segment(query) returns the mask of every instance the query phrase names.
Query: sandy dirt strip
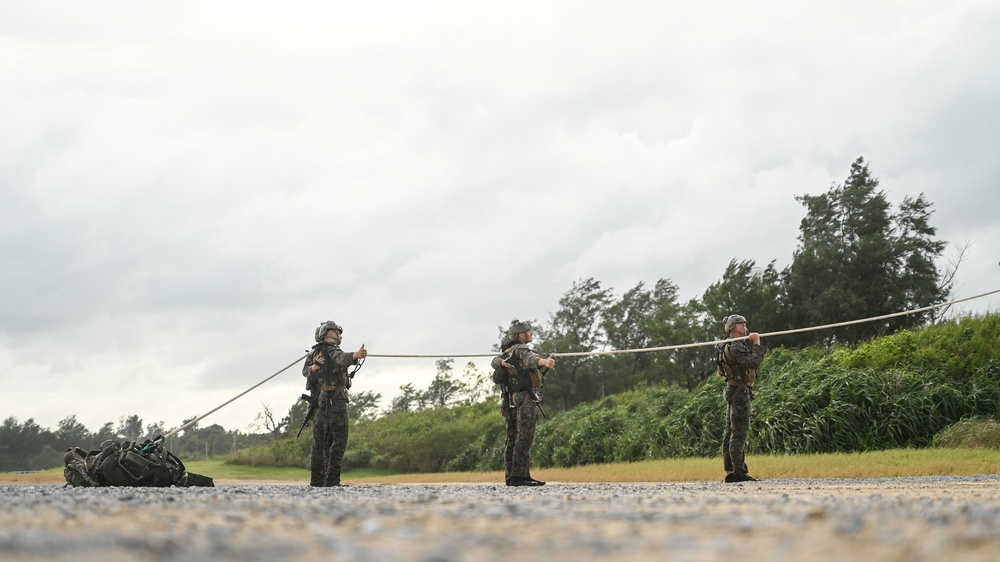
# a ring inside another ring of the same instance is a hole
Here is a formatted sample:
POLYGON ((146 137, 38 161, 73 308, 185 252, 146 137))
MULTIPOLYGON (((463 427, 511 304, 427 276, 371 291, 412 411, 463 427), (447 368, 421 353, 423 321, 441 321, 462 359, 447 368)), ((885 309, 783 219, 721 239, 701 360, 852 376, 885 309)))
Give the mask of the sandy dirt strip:
POLYGON ((866 479, 778 479, 738 484, 715 482, 628 484, 551 483, 541 488, 515 488, 483 484, 360 485, 317 490, 301 484, 221 483, 216 488, 68 488, 52 484, 0 485, 0 560, 185 560, 271 561, 325 559, 371 561, 400 561, 759 560, 955 561, 1000 559, 1000 475, 866 479))

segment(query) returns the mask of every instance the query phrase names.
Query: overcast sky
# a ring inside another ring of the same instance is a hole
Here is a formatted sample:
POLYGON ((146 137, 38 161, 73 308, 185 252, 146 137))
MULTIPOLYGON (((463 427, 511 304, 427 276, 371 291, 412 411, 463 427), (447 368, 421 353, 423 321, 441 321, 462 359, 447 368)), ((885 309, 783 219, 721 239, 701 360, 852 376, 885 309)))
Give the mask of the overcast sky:
MULTIPOLYGON (((685 300, 701 295, 733 258, 789 264, 804 211, 794 196, 821 193, 846 179, 854 159, 863 156, 893 205, 922 193, 935 205, 931 223, 949 246, 939 266, 945 268, 959 246, 970 244, 957 276, 956 297, 1000 289, 1000 103, 1000 4, 993 0, 799 2, 469 2, 21 2, 1 0, 0 10, 0 418, 32 419, 50 430, 70 414, 91 429, 131 414, 171 427, 214 408, 305 354, 317 324, 330 318, 345 327, 344 349, 365 345, 374 354, 489 354, 500 326, 515 317, 547 320, 574 281, 592 277, 619 294, 639 283, 671 278, 685 300)), ((283 415, 303 389, 298 365, 203 421, 246 432, 264 403, 283 415)), ((384 408, 403 383, 425 388, 435 373, 434 361, 369 358, 353 390, 381 392, 384 408)), ((965 312, 996 311, 997 296, 962 305, 965 312)))

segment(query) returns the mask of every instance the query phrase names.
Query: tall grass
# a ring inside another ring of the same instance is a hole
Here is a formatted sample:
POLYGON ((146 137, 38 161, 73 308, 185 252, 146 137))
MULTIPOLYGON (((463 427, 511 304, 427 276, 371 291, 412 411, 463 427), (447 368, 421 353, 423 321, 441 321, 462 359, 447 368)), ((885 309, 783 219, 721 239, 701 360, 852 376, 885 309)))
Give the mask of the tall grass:
POLYGON ((977 417, 964 419, 946 428, 935 436, 932 443, 936 447, 954 448, 991 449, 1000 450, 1000 422, 992 418, 977 417))
MULTIPOLYGON (((911 332, 901 332, 851 348, 773 349, 768 354, 755 387, 748 453, 756 455, 782 455, 814 453, 845 453, 929 447, 941 431, 965 419, 988 419, 996 416, 1000 397, 1000 315, 965 318, 911 332)), ((531 458, 535 466, 556 468, 595 464, 720 455, 725 409, 722 393, 724 381, 713 376, 691 391, 670 387, 647 387, 616 395, 560 413, 540 422, 531 458)), ((493 471, 503 469, 504 421, 493 402, 467 406, 440 408, 392 415, 353 426, 345 465, 358 468, 378 468, 404 472, 493 471)), ((283 443, 229 458, 233 463, 305 466, 309 441, 305 436, 297 443, 283 443)))

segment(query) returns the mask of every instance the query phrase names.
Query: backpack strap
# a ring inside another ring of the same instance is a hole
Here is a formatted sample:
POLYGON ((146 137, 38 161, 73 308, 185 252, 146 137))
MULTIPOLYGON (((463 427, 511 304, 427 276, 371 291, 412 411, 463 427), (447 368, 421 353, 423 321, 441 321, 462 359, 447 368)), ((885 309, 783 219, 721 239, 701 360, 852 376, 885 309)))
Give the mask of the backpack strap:
POLYGON ((512 345, 504 351, 504 355, 508 362, 514 367, 516 372, 513 378, 517 384, 512 386, 511 390, 516 391, 526 391, 531 389, 531 380, 529 372, 522 364, 520 359, 514 351, 520 346, 526 347, 526 345, 518 342, 512 345))

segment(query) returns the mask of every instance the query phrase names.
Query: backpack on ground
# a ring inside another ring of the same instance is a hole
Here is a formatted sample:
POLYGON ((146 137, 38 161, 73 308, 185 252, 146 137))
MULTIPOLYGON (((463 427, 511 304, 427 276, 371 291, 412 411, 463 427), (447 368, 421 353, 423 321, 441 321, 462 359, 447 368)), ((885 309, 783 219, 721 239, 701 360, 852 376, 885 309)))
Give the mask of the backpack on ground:
POLYGON ((121 443, 109 439, 102 443, 100 449, 87 451, 77 447, 69 449, 64 456, 64 475, 68 485, 90 487, 101 486, 153 487, 181 486, 215 486, 212 478, 188 472, 181 460, 163 447, 163 436, 159 436, 140 444, 128 441, 121 443))

